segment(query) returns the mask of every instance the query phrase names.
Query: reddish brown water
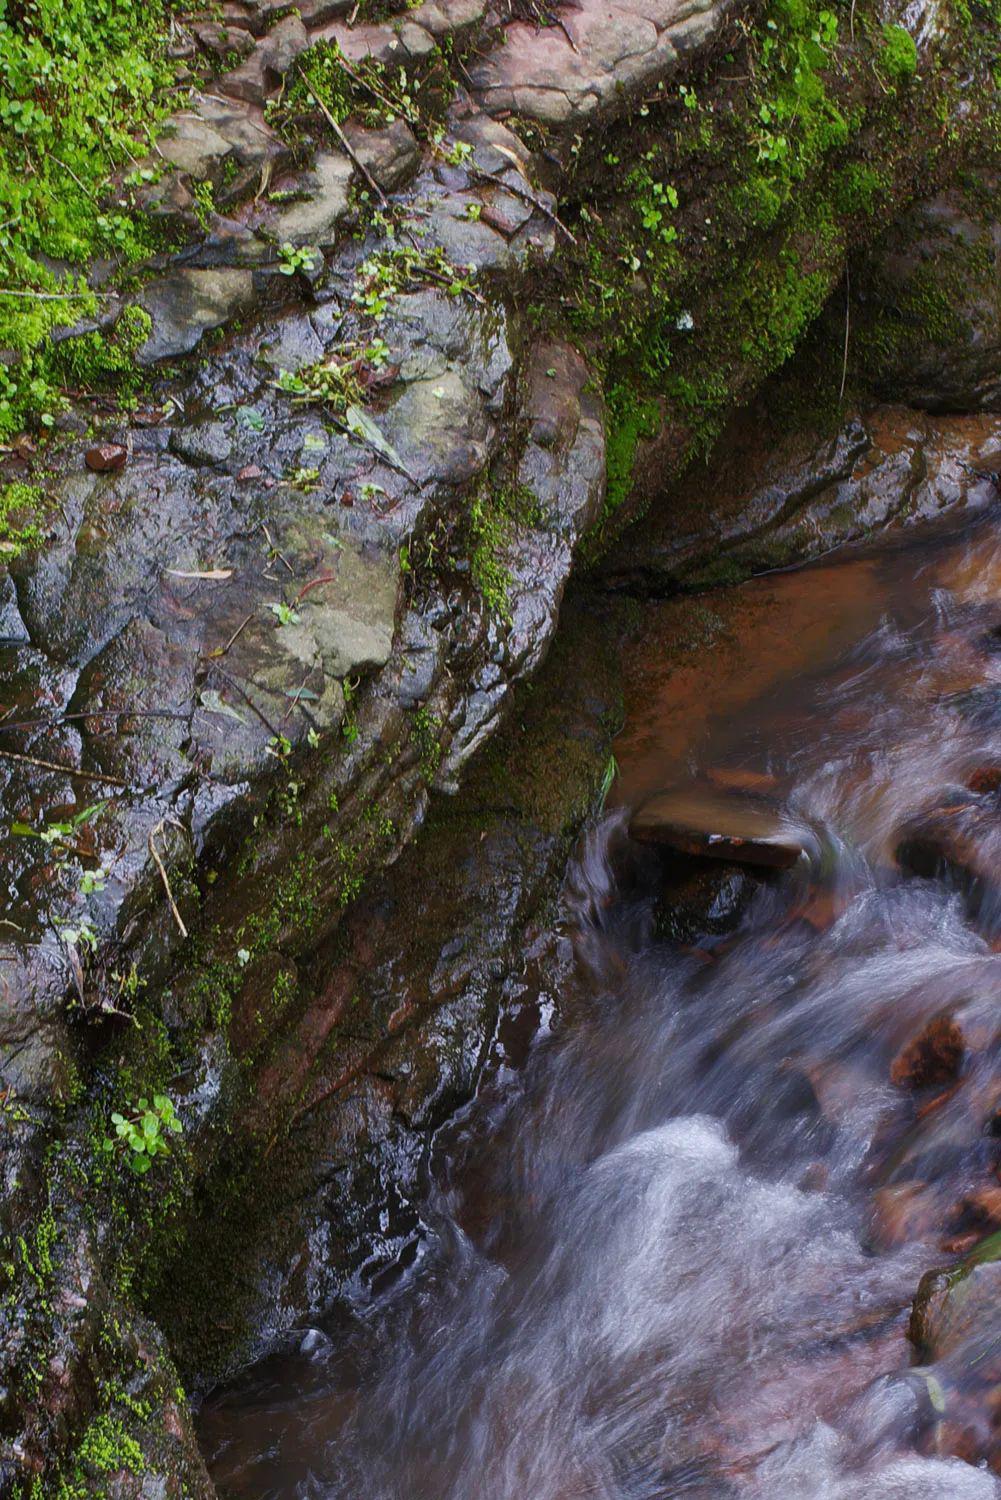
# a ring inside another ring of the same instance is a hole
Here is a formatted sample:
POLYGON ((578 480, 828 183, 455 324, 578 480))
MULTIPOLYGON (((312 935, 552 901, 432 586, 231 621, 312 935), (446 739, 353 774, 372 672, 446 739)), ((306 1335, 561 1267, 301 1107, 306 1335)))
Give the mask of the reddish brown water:
POLYGON ((995 900, 1001 755, 1001 529, 995 516, 967 530, 832 566, 773 576, 715 596, 650 607, 626 665, 626 713, 613 806, 584 840, 565 896, 577 957, 553 1022, 520 1072, 497 1080, 439 1143, 424 1259, 381 1300, 305 1332, 205 1406, 201 1436, 225 1500, 614 1500, 998 1500, 997 1455, 983 1327, 957 1330, 933 1370, 916 1366, 906 1324, 922 1272, 956 1260, 1001 1221, 997 1114, 1001 1100, 1001 910, 995 900), (625 839, 627 811, 652 788, 690 783, 766 794, 811 851, 791 870, 759 881, 729 866, 666 865, 625 839), (953 864, 896 856, 909 829, 910 848, 945 850, 953 864))

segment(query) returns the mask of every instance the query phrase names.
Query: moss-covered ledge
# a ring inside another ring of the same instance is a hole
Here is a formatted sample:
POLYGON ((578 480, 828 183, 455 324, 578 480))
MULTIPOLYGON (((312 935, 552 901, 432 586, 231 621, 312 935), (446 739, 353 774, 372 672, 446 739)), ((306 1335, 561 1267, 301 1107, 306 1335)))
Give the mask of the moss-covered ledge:
MULTIPOLYGON (((604 374, 609 409, 607 497, 592 549, 598 554, 698 457, 705 456, 729 417, 801 345, 852 263, 862 269, 891 222, 902 220, 897 252, 917 235, 906 207, 958 181, 978 206, 980 223, 998 221, 996 161, 1001 90, 995 65, 1001 15, 996 0, 940 8, 919 49, 901 24, 869 9, 818 0, 772 0, 758 20, 736 19, 701 66, 674 89, 660 89, 629 118, 581 150, 561 207, 579 237, 576 247, 562 242, 552 298, 538 307, 537 317, 566 319, 604 374)), ((867 284, 872 305, 881 283, 884 314, 868 335, 873 358, 863 358, 863 328, 851 347, 852 370, 844 370, 844 308, 832 308, 827 346, 802 405, 837 413, 862 396, 885 395, 908 363, 916 336, 913 310, 887 314, 887 261, 878 258, 867 284)), ((985 234, 952 247, 952 280, 974 277, 987 299, 996 295, 995 245, 985 234)), ((941 276, 932 295, 940 344, 963 330, 962 313, 944 308, 941 276)), ((924 272, 909 284, 908 299, 919 301, 924 272)))

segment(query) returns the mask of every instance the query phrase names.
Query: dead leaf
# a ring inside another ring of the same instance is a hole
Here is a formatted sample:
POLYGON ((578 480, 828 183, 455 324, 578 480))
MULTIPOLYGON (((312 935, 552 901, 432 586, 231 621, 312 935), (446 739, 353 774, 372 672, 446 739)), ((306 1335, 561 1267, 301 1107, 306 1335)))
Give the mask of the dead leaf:
POLYGON ((172 576, 185 579, 226 580, 232 577, 233 569, 214 569, 198 571, 188 571, 170 568, 166 571, 172 576))

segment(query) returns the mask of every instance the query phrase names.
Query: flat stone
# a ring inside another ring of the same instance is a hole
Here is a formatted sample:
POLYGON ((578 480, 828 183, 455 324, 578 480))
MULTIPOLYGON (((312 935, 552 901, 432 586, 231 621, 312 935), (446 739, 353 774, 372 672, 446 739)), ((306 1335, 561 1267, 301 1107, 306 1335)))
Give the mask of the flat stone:
POLYGON ((143 288, 138 298, 139 303, 149 312, 153 322, 151 334, 137 354, 137 363, 146 367, 160 360, 186 354, 195 348, 205 332, 220 326, 237 313, 250 307, 254 300, 253 276, 249 269, 220 268, 213 270, 177 270, 143 288))
POLYGON ((762 799, 738 797, 699 787, 685 787, 659 793, 648 799, 630 821, 628 834, 639 842, 671 848, 687 854, 776 869, 790 868, 808 850, 809 844, 799 831, 790 828, 776 807, 762 799))
POLYGON ((307 199, 290 204, 271 221, 270 227, 280 241, 300 245, 317 245, 323 248, 334 245, 339 227, 347 214, 349 206, 349 189, 354 169, 348 157, 341 152, 318 152, 312 171, 300 179, 299 186, 310 195, 307 199))
POLYGON ((359 160, 379 186, 386 192, 392 192, 404 185, 416 172, 420 163, 420 150, 412 131, 403 119, 398 119, 385 129, 371 130, 355 125, 346 127, 346 134, 359 160))

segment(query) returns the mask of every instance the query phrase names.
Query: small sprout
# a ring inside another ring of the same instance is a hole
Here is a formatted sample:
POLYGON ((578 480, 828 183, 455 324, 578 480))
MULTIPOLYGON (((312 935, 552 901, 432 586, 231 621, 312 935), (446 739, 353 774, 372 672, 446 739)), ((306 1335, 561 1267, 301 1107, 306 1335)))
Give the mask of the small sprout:
POLYGON ((268 607, 276 617, 282 626, 289 626, 299 624, 301 618, 296 610, 282 601, 269 603, 268 607))
POLYGON ((279 273, 286 276, 291 277, 301 271, 311 275, 317 268, 317 253, 309 247, 296 247, 287 241, 281 246, 280 255, 279 273))
POLYGON ((168 1135, 182 1132, 182 1125, 168 1096, 158 1094, 153 1096, 152 1102, 143 1096, 130 1108, 128 1113, 113 1112, 111 1118, 114 1134, 103 1139, 103 1151, 110 1154, 117 1150, 123 1155, 129 1169, 136 1175, 144 1175, 150 1170, 154 1156, 169 1154, 168 1135))

